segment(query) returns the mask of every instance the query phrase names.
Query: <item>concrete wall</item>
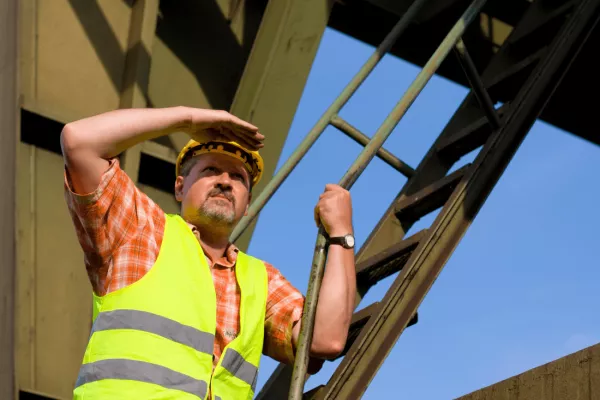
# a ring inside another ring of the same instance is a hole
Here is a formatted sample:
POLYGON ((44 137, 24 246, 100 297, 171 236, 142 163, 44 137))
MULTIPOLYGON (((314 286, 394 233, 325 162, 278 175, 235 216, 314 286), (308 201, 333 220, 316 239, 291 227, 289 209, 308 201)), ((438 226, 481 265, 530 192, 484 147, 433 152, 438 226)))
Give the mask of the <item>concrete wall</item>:
POLYGON ((22 143, 18 147, 17 240, 17 318, 16 369, 19 388, 43 392, 58 398, 69 398, 74 384, 90 330, 92 305, 91 288, 83 262, 83 258, 63 196, 63 161, 60 155, 22 143))
POLYGON ((585 349, 500 382, 459 398, 458 400, 595 400, 600 399, 600 343, 585 349))
MULTIPOLYGON (((90 285, 83 262, 83 258, 65 202, 63 191, 63 159, 56 149, 49 151, 35 144, 50 141, 57 144, 61 125, 73 120, 119 108, 123 87, 132 13, 132 1, 100 0, 22 0, 20 19, 20 61, 21 105, 27 110, 55 121, 51 130, 40 128, 36 138, 29 138, 34 144, 19 143, 17 155, 17 262, 15 368, 18 389, 45 394, 51 398, 70 399, 90 331, 92 302, 90 285)), ((144 84, 149 106, 184 105, 229 109, 260 22, 262 2, 253 2, 259 11, 244 13, 244 6, 235 10, 239 15, 226 19, 230 13, 228 1, 179 1, 177 8, 164 1, 164 13, 159 13, 155 39, 151 48, 143 51, 142 56, 151 57, 151 74, 144 84)), ((178 212, 178 206, 171 193, 141 183, 139 187, 168 212, 178 212)))

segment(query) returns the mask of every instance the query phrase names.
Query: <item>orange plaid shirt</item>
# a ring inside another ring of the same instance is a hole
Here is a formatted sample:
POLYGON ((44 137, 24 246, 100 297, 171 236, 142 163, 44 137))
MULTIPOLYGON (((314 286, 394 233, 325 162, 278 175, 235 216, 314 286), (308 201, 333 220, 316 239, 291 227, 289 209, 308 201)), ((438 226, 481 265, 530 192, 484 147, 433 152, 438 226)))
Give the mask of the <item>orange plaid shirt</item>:
MULTIPOLYGON (((71 187, 67 170, 65 170, 65 195, 69 211, 72 217, 79 242, 83 250, 86 269, 94 292, 98 295, 104 295, 134 283, 146 274, 156 261, 163 238, 165 222, 164 211, 146 195, 138 189, 134 183, 120 167, 118 159, 112 159, 108 170, 104 173, 98 188, 92 193, 84 195, 75 194, 71 187)), ((293 363, 292 327, 301 317, 304 299, 301 293, 291 285, 276 268, 265 262, 268 275, 268 294, 265 321, 265 337, 263 353, 280 362, 293 363)), ((239 315, 240 293, 234 271, 238 248, 230 244, 225 256, 216 261, 208 259, 216 291, 217 317, 213 360, 216 365, 224 348, 235 338, 240 329, 239 315)), ((190 228, 199 239, 198 231, 190 224, 190 228)))

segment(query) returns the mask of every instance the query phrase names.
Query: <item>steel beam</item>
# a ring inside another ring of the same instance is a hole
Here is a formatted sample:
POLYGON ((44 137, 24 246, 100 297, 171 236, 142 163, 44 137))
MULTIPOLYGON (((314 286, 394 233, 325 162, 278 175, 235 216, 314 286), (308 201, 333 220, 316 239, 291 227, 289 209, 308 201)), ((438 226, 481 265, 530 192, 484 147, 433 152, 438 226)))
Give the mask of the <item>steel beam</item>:
MULTIPOLYGON (((152 45, 155 35, 159 4, 159 0, 136 0, 132 8, 130 27, 121 94, 119 108, 143 108, 147 106, 147 99, 152 45)), ((140 158, 143 145, 139 144, 127 150, 121 155, 122 168, 134 182, 138 181, 140 158)))
POLYGON ((16 244, 15 240, 16 228, 15 208, 16 184, 16 156, 18 132, 18 50, 18 0, 0 0, 0 186, 2 190, 0 197, 0 379, 0 399, 16 399, 14 343, 15 317, 14 307, 15 303, 16 269, 16 244))

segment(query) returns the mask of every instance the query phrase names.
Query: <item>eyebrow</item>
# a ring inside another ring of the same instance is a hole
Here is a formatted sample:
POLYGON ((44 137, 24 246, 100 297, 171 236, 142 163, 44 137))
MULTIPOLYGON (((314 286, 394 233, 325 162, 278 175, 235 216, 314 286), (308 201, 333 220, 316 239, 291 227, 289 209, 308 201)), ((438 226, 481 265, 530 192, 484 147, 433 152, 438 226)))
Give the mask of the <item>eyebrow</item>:
MULTIPOLYGON (((244 177, 245 183, 248 188, 250 187, 252 177, 250 173, 245 167, 237 165, 238 164, 232 164, 233 169, 242 176, 244 177)), ((223 169, 214 162, 209 162, 204 166, 200 169, 199 174, 207 168, 210 167, 216 168, 222 171, 223 169)))

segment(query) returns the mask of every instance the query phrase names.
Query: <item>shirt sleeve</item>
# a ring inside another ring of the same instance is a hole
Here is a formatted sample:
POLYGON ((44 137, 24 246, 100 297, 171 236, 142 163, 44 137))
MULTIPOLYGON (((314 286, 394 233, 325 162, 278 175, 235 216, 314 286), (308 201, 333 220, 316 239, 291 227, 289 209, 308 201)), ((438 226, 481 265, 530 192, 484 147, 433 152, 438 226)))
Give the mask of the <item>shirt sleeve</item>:
MULTIPOLYGON (((265 319, 265 336, 263 353, 279 362, 290 365, 293 364, 295 357, 295 349, 293 345, 292 330, 295 324, 301 319, 304 303, 304 297, 280 272, 269 263, 265 263, 268 275, 268 295, 265 319)), ((308 373, 313 374, 319 371, 324 361, 311 358, 308 368, 308 373)))
POLYGON ((64 188, 66 202, 74 225, 77 237, 84 254, 84 260, 90 281, 96 294, 103 295, 107 293, 111 284, 113 288, 125 286, 135 280, 137 272, 144 270, 144 266, 155 261, 162 239, 164 224, 164 214, 160 208, 142 192, 120 167, 118 158, 110 159, 109 169, 102 175, 100 183, 94 192, 86 194, 79 194, 73 191, 68 170, 65 166, 64 188), (160 234, 149 237, 150 228, 160 234))

